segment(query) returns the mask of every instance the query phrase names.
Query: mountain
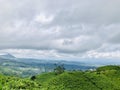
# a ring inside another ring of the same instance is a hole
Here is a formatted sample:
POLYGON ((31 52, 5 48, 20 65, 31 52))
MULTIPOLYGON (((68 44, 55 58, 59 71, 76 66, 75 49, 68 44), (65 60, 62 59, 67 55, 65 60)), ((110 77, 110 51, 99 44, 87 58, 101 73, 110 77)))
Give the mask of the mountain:
MULTIPOLYGON (((3 73, 4 75, 8 75, 24 77, 36 75, 42 73, 48 72, 52 72, 54 70, 55 66, 55 64, 60 65, 62 65, 62 63, 67 71, 80 70, 84 71, 87 70, 93 70, 100 66, 107 65, 115 65, 113 64, 117 65, 114 63, 120 64, 119 62, 112 62, 112 63, 110 62, 111 60, 105 60, 104 59, 104 63, 100 63, 101 60, 90 60, 84 61, 86 60, 81 61, 77 61, 73 60, 72 61, 62 60, 56 60, 42 59, 26 58, 19 58, 15 57, 12 55, 8 53, 4 53, 0 54, 0 73, 3 73)), ((115 61, 116 60, 112 60, 113 61, 115 61)))
POLYGON ((0 56, 0 58, 7 59, 11 59, 16 58, 14 56, 8 53, 1 53, 0 56))
POLYGON ((83 70, 94 69, 97 67, 93 66, 87 65, 83 62, 70 61, 60 60, 53 60, 37 59, 21 58, 17 58, 12 55, 8 53, 2 53, 4 54, 0 54, 0 73, 3 73, 4 75, 8 75, 24 77, 35 75, 46 72, 52 72, 54 70, 55 66, 55 64, 61 65, 62 64, 64 65, 65 69, 70 71, 75 70, 83 70))

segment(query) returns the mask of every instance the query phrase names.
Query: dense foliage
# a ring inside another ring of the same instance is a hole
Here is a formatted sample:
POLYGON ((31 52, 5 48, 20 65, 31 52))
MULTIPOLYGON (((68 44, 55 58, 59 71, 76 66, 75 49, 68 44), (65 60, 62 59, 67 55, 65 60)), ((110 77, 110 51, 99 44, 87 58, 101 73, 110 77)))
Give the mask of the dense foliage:
POLYGON ((59 65, 55 64, 54 72, 56 75, 61 74, 65 71, 64 65, 59 65))
POLYGON ((41 74, 36 76, 33 76, 28 78, 24 78, 14 77, 10 76, 0 75, 0 90, 120 90, 120 66, 104 66, 102 67, 95 69, 97 70, 83 71, 69 71, 71 72, 66 71, 61 74, 55 74, 54 72, 41 74))
POLYGON ((41 87, 40 83, 35 82, 29 79, 24 79, 16 77, 6 76, 0 75, 0 90, 2 89, 3 90, 17 90, 21 89, 28 90, 39 90, 40 86, 41 87))

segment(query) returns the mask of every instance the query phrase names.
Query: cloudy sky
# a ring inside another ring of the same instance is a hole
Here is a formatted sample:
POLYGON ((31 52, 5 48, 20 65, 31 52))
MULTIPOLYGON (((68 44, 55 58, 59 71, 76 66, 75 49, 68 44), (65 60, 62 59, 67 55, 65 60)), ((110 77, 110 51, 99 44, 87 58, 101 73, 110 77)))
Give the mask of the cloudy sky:
POLYGON ((12 54, 16 56, 17 57, 27 57, 44 58, 67 59, 93 58, 120 58, 120 9, 120 0, 0 0, 0 53, 3 53, 7 52, 12 54))

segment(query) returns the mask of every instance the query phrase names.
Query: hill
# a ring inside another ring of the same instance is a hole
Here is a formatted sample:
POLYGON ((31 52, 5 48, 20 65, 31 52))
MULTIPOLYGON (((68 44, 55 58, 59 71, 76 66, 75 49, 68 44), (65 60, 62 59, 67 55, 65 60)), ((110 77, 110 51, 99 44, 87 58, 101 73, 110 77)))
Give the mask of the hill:
POLYGON ((51 60, 37 59, 23 58, 19 58, 15 57, 12 55, 8 53, 3 53, 1 54, 0 52, 0 73, 2 73, 9 76, 13 76, 26 77, 35 75, 40 74, 45 72, 49 72, 53 71, 53 70, 55 66, 55 64, 64 64, 64 65, 67 71, 68 70, 84 70, 97 68, 95 66, 84 64, 86 63, 80 62, 71 61, 59 60, 51 60))
MULTIPOLYGON (((46 86, 44 87, 48 87, 44 90, 120 90, 120 71, 119 66, 106 66, 102 67, 98 68, 99 69, 95 71, 88 71, 84 72, 80 71, 66 72, 55 77, 55 76, 49 80, 48 79, 46 86), (100 68, 101 70, 100 72, 99 70, 100 68)), ((41 77, 42 79, 42 76, 41 77)))
POLYGON ((65 71, 64 73, 56 75, 54 72, 46 73, 45 73, 38 75, 27 78, 22 78, 10 76, 0 75, 0 89, 3 90, 17 90, 21 89, 26 90, 120 90, 120 66, 115 66, 109 65, 111 66, 106 66, 100 67, 93 71, 88 70, 86 71, 65 71))

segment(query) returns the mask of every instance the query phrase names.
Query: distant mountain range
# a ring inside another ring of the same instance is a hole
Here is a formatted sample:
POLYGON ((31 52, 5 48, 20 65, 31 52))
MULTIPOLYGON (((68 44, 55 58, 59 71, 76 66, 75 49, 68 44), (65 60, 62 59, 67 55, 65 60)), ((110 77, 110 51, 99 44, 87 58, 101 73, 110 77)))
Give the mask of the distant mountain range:
POLYGON ((3 53, 5 54, 0 54, 0 73, 2 73, 6 75, 15 75, 24 77, 29 76, 35 75, 38 74, 45 72, 50 72, 54 70, 55 66, 55 64, 64 64, 64 66, 66 69, 67 70, 85 70, 97 68, 94 66, 86 65, 85 63, 81 62, 72 61, 58 60, 53 60, 37 59, 21 58, 17 58, 12 55, 8 53, 3 53))
POLYGON ((34 59, 28 58, 17 58, 9 53, 3 53, 1 54, 0 55, 0 73, 2 73, 6 75, 15 75, 24 77, 29 76, 30 76, 46 72, 50 72, 54 70, 55 66, 55 64, 63 64, 66 70, 92 70, 100 66, 104 65, 115 64, 119 64, 120 66, 120 62, 114 62, 114 60, 104 60, 104 62, 100 60, 93 60, 95 59, 88 60, 76 61, 72 60, 74 61, 59 60, 55 60, 41 59, 36 59, 32 58, 34 59))

